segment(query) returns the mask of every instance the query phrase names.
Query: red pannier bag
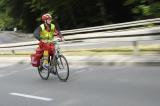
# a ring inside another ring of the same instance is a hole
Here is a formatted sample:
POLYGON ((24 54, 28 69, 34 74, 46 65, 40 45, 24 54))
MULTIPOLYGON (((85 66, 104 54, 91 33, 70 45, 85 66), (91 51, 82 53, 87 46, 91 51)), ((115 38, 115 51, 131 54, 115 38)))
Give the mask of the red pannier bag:
POLYGON ((36 50, 36 54, 41 54, 42 56, 43 52, 43 48, 42 50, 39 46, 36 50))
POLYGON ((31 57, 31 63, 33 67, 37 67, 41 64, 40 63, 41 54, 32 54, 31 57))

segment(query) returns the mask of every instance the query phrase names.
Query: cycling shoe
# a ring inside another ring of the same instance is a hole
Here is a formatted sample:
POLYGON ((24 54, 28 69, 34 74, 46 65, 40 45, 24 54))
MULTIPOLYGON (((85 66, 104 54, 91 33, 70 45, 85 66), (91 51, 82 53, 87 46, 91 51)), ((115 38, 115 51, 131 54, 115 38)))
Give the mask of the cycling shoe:
POLYGON ((47 70, 49 70, 49 65, 47 64, 43 64, 43 68, 47 70))

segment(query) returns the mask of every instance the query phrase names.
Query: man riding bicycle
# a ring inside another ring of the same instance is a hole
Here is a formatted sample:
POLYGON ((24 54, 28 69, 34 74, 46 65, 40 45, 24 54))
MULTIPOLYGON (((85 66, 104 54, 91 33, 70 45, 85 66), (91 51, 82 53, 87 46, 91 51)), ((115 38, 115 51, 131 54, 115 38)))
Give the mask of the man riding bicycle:
POLYGON ((52 16, 48 13, 47 13, 43 15, 42 16, 41 18, 43 22, 38 28, 35 29, 34 33, 34 37, 41 42, 39 42, 39 47, 36 49, 36 54, 37 52, 37 51, 41 51, 42 56, 41 57, 43 56, 44 57, 43 66, 44 68, 48 68, 49 64, 48 63, 49 59, 48 61, 48 55, 52 55, 53 54, 55 49, 55 44, 54 46, 53 40, 56 35, 60 40, 61 42, 63 38, 60 33, 56 28, 54 24, 51 23, 52 19, 52 16))

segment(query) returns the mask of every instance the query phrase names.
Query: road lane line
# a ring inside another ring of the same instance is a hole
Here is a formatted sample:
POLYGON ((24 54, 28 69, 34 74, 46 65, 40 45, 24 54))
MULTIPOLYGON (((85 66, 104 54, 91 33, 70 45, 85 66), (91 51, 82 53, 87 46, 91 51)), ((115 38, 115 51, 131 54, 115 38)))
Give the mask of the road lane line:
POLYGON ((22 97, 35 99, 47 101, 52 101, 53 99, 52 98, 48 98, 36 96, 24 94, 18 93, 8 93, 11 95, 18 96, 22 97))
POLYGON ((0 77, 4 77, 5 75, 4 74, 0 74, 0 77))
POLYGON ((32 71, 34 71, 32 70, 36 68, 33 67, 28 67, 23 70, 24 71, 30 71, 28 70, 32 71))
POLYGON ((4 63, 0 62, 0 68, 2 68, 15 65, 17 63, 11 63, 7 62, 9 63, 4 63))
POLYGON ((81 70, 79 70, 74 73, 79 73, 89 71, 85 69, 81 70))
POLYGON ((14 71, 12 72, 5 73, 1 74, 0 72, 0 77, 4 77, 12 75, 18 72, 19 71, 14 71))
POLYGON ((79 73, 93 71, 91 69, 87 68, 83 67, 85 68, 81 67, 83 68, 77 69, 78 70, 74 69, 77 70, 75 72, 75 73, 79 73))

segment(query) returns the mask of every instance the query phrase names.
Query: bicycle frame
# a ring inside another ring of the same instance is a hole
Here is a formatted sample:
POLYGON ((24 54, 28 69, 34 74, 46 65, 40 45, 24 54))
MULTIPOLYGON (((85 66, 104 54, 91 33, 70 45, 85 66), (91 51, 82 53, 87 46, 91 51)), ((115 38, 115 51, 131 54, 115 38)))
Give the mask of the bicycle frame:
POLYGON ((58 43, 57 42, 57 41, 52 42, 54 43, 55 47, 54 50, 55 48, 55 53, 53 53, 52 60, 55 60, 56 57, 57 59, 59 54, 60 56, 60 48, 58 43))
POLYGON ((43 56, 41 60, 42 60, 39 68, 38 69, 40 75, 42 79, 43 79, 47 80, 49 76, 50 73, 58 76, 58 78, 62 81, 67 81, 69 74, 69 68, 67 60, 64 56, 65 55, 61 54, 60 48, 57 42, 56 41, 52 42, 54 43, 54 51, 53 55, 48 55, 48 60, 49 66, 50 67, 46 68, 47 69, 43 68, 42 62, 43 62, 43 56), (43 76, 43 72, 44 72, 46 73, 46 76, 43 76), (63 72, 67 72, 65 74, 61 73, 63 72), (42 71, 44 70, 42 69, 44 69, 46 70, 42 71))

